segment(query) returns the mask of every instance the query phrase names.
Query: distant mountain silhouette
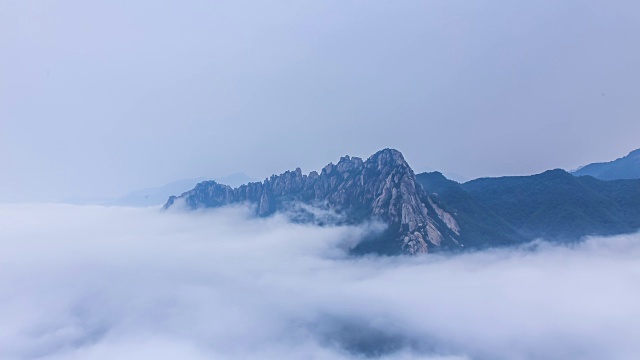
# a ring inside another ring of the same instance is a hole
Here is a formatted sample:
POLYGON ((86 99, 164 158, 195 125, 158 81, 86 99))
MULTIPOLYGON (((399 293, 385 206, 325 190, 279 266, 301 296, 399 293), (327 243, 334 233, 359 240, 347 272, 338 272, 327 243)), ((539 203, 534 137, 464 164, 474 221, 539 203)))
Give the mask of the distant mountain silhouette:
POLYGON ((594 163, 584 166, 573 172, 573 175, 578 176, 589 175, 601 180, 635 179, 640 179, 640 149, 638 149, 633 151, 626 156, 610 162, 594 163))
MULTIPOLYGON (((81 205, 125 206, 132 207, 139 207, 160 206, 166 202, 167 198, 174 194, 184 192, 192 188, 200 182, 207 180, 207 178, 201 177, 202 178, 184 179, 172 182, 161 186, 137 190, 118 198, 81 198, 67 199, 60 202, 81 205)), ((237 173, 225 177, 217 178, 216 181, 233 186, 238 186, 255 180, 242 173, 237 173)))
MULTIPOLYGON (((158 187, 139 190, 104 204, 106 205, 125 206, 158 206, 164 204, 169 196, 174 194, 183 192, 194 187, 198 183, 206 180, 206 178, 199 178, 195 179, 186 179, 177 181, 158 187)), ((237 173, 225 177, 217 178, 216 181, 220 183, 232 186, 238 186, 255 180, 242 173, 237 173)))

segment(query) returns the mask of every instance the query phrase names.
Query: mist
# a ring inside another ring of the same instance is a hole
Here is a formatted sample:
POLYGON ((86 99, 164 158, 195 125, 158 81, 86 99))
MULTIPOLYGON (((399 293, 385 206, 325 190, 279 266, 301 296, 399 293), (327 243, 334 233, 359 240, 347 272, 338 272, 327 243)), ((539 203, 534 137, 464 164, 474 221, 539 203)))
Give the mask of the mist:
POLYGON ((428 255, 412 257, 349 257, 348 249, 370 233, 380 229, 376 223, 359 226, 320 226, 291 223, 284 215, 255 219, 248 207, 235 207, 193 212, 125 208, 35 204, 25 205, 0 205, 0 318, 0 359, 340 359, 635 359, 640 351, 640 308, 640 235, 588 239, 576 245, 556 246, 540 241, 528 246, 456 255, 428 255))

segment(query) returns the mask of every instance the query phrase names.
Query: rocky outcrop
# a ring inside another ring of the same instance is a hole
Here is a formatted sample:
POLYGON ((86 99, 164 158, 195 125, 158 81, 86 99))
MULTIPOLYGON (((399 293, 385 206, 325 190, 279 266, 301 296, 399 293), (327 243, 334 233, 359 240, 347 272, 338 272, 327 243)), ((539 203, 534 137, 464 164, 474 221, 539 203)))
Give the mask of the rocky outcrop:
POLYGON ((427 194, 417 182, 414 173, 399 151, 385 148, 364 161, 360 158, 345 156, 336 164, 331 163, 324 167, 320 173, 314 171, 305 176, 299 168, 261 181, 234 188, 211 181, 202 182, 193 189, 177 197, 173 195, 165 205, 167 209, 182 199, 188 208, 215 207, 244 202, 254 204, 258 216, 267 216, 279 211, 291 208, 291 204, 300 203, 334 211, 342 216, 344 222, 354 224, 370 220, 378 220, 387 224, 387 230, 379 236, 362 242, 353 250, 360 253, 373 252, 387 254, 411 254, 424 253, 440 247, 459 247, 459 228, 454 218, 439 207, 427 194))

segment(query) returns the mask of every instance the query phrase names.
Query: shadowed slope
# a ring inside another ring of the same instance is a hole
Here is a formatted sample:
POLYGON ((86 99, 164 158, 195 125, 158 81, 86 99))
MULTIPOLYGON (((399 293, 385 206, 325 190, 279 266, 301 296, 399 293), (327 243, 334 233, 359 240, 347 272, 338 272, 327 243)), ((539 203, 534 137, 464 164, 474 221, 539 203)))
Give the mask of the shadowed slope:
POLYGON ((639 228, 640 206, 640 180, 601 181, 590 177, 575 177, 565 171, 558 169, 531 176, 488 178, 474 180, 461 185, 474 199, 500 217, 504 219, 528 238, 542 237, 552 240, 573 240, 588 235, 609 235, 633 232, 639 228))
POLYGON ((516 229, 504 219, 498 216, 478 201, 470 194, 463 189, 459 183, 448 179, 438 172, 416 174, 417 181, 434 200, 438 202, 442 208, 453 215, 460 227, 461 241, 467 247, 479 249, 489 247, 509 245, 525 242, 527 238, 518 233, 516 229))

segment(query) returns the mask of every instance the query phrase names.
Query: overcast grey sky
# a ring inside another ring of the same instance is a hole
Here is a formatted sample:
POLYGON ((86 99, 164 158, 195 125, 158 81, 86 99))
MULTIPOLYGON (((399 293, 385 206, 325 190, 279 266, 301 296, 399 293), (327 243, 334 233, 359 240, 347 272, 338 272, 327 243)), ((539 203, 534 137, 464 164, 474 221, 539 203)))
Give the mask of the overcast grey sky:
POLYGON ((633 1, 406 1, 158 1, 0 0, 0 200, 50 200, 78 196, 111 196, 184 178, 227 175, 240 170, 257 179, 298 166, 310 172, 346 154, 365 157, 383 147, 401 149, 415 170, 436 169, 468 177, 528 174, 551 168, 572 168, 586 163, 614 159, 640 146, 640 45, 640 5, 633 1))

